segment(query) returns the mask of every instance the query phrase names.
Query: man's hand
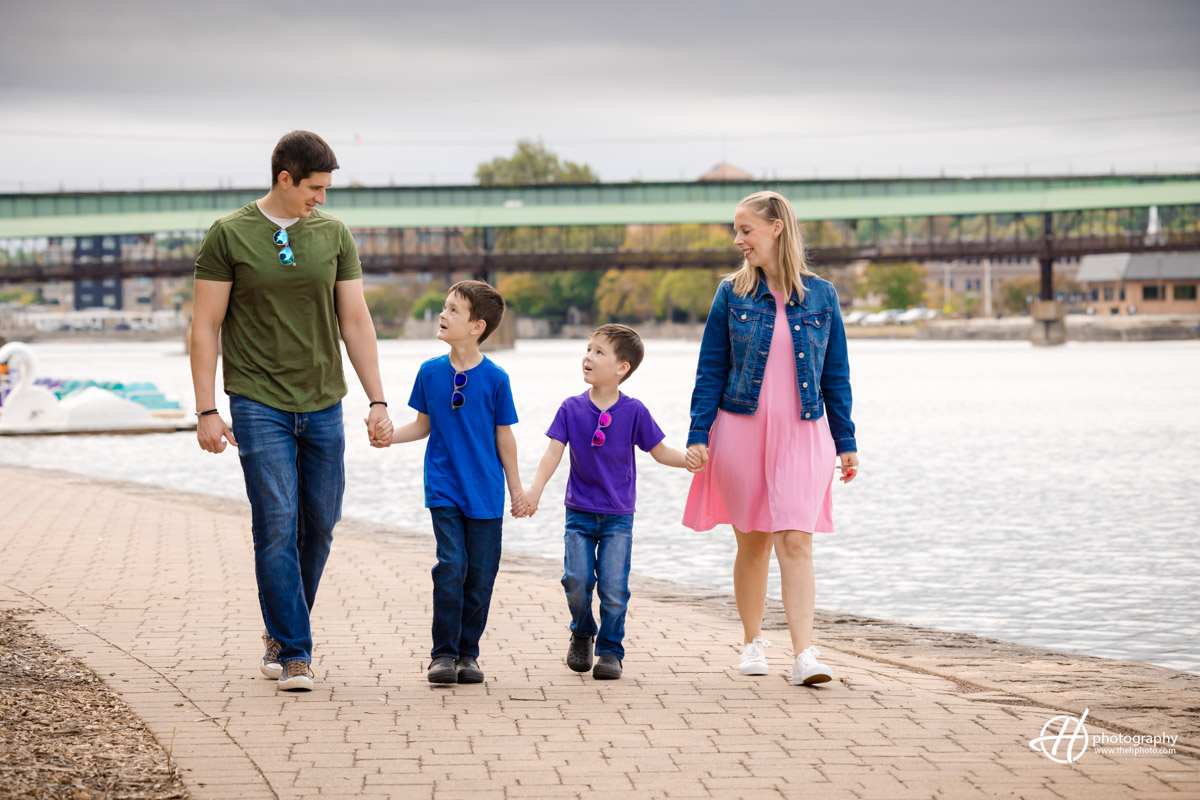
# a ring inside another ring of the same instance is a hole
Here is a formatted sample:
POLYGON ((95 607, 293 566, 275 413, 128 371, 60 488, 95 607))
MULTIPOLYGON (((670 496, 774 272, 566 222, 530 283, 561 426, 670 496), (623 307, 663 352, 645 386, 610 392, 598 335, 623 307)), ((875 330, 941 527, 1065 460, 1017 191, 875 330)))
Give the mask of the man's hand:
POLYGON ((369 416, 365 419, 369 441, 372 447, 382 448, 390 446, 393 427, 385 406, 377 404, 370 406, 369 416))
POLYGON ((709 459, 708 448, 705 444, 693 444, 687 448, 686 459, 686 467, 690 473, 698 473, 703 471, 709 459))
POLYGON ((231 429, 224 421, 218 413, 199 416, 197 426, 197 439, 202 450, 216 454, 223 452, 227 446, 225 439, 234 446, 239 446, 231 429))

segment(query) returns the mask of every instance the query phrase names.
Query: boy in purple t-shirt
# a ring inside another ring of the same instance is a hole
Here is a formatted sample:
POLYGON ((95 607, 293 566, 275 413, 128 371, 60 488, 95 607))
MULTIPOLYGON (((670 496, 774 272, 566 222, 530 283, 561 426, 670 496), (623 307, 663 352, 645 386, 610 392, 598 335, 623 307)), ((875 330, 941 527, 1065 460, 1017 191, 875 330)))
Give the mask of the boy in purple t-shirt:
POLYGON ((570 445, 570 471, 565 497, 566 513, 564 575, 562 579, 571 615, 571 640, 566 657, 567 665, 579 673, 593 668, 593 645, 597 659, 593 672, 595 679, 618 679, 622 673, 624 622, 629 596, 628 582, 631 560, 632 528, 636 492, 635 445, 664 465, 686 469, 686 454, 663 443, 664 435, 642 402, 620 392, 619 387, 639 366, 645 353, 638 333, 626 325, 602 325, 592 333, 582 364, 584 381, 591 385, 588 391, 563 401, 546 435, 551 439, 532 483, 524 496, 531 514, 535 511, 541 494, 559 464, 565 448, 570 445), (592 611, 592 589, 597 588, 600 598, 600 624, 598 629, 592 611))

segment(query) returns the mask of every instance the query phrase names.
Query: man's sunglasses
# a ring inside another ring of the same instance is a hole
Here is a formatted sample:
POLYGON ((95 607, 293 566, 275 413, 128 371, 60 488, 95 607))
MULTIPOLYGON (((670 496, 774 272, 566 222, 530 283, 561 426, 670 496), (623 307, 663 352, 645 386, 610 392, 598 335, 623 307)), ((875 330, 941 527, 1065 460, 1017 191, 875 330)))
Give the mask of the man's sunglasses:
POLYGON ((273 239, 274 245, 284 247, 278 254, 280 264, 284 266, 294 266, 296 262, 294 253, 289 243, 288 231, 284 228, 280 228, 274 234, 273 239))

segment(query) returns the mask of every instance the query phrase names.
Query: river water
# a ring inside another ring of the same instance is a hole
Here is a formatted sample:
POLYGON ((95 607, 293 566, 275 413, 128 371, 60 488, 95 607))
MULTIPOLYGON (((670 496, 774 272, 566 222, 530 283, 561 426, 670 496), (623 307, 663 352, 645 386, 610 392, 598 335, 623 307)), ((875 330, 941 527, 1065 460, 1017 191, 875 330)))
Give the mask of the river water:
MULTIPOLYGON (((816 535, 817 607, 1107 657, 1132 659, 1200 673, 1200 342, 1084 343, 1041 349, 1019 342, 933 342, 854 340, 849 345, 862 473, 849 487, 834 482, 834 533, 816 535)), ((240 466, 232 449, 217 457, 199 450, 191 433, 147 436, 0 437, 0 460, 244 498, 240 466)), ((635 528, 634 570, 650 576, 730 590, 734 539, 728 527, 697 534, 678 524, 691 476, 639 456, 639 500, 635 528)), ((421 479, 423 443, 376 451, 367 445, 362 422, 366 400, 347 362, 348 483, 344 515, 430 532, 421 479)), ((580 341, 527 341, 491 357, 510 373, 521 423, 516 428, 522 478, 528 485, 545 445, 544 433, 562 397, 583 391, 580 341)), ((149 380, 191 402, 189 364, 178 342, 150 343, 48 343, 37 346, 41 375, 102 380, 149 380)), ((683 447, 698 344, 686 341, 648 341, 645 363, 623 388, 647 404, 674 446, 683 447)), ((533 519, 505 521, 505 547, 561 558, 565 458, 533 519)), ((419 362, 445 350, 437 341, 381 341, 381 365, 394 419, 408 421, 405 405, 419 362)))

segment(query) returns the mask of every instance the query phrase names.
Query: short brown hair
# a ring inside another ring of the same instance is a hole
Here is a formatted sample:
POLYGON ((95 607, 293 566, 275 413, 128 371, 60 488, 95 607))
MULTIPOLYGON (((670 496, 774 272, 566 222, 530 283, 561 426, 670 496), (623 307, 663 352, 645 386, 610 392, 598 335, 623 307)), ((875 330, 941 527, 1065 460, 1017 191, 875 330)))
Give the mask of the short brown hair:
POLYGON ((631 327, 621 324, 606 324, 598 327, 592 332, 591 337, 602 336, 610 342, 618 359, 631 365, 629 371, 622 377, 620 382, 624 382, 634 373, 644 358, 644 349, 642 341, 638 333, 631 327))
POLYGON ((272 186, 276 184, 282 171, 287 171, 292 179, 293 183, 297 183, 315 172, 331 172, 339 168, 336 157, 331 147, 318 135, 309 131, 298 130, 285 134, 278 142, 271 156, 272 186))
POLYGON ((481 319, 485 321, 485 328, 477 341, 481 344, 499 325, 505 312, 505 301, 499 292, 485 281, 467 280, 455 284, 447 291, 458 295, 468 301, 470 305, 469 321, 473 322, 481 319))

